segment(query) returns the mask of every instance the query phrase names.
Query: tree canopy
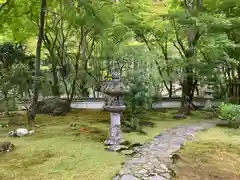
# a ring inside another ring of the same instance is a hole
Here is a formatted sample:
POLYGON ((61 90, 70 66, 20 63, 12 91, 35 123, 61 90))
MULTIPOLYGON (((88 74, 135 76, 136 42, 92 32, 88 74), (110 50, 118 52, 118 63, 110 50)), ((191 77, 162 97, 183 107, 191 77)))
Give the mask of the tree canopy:
MULTIPOLYGON (((74 97, 100 96, 101 85, 112 71, 117 69, 126 83, 139 83, 131 78, 135 76, 140 78, 139 74, 144 73, 144 85, 148 99, 162 92, 172 97, 178 89, 182 88, 182 107, 188 106, 192 100, 193 96, 199 95, 200 89, 209 86, 215 89, 214 97, 224 98, 230 84, 236 83, 240 77, 239 54, 240 2, 236 0, 219 0, 215 1, 207 0, 169 0, 155 1, 149 0, 133 1, 127 0, 115 1, 99 0, 91 1, 87 0, 77 1, 70 0, 46 1, 46 6, 44 10, 43 31, 42 36, 38 31, 42 25, 40 21, 42 1, 33 0, 29 1, 23 0, 16 1, 10 0, 0 0, 0 18, 1 66, 3 71, 9 71, 10 74, 6 74, 1 78, 5 81, 18 75, 20 67, 30 70, 29 62, 32 68, 30 73, 24 74, 29 80, 33 77, 32 70, 37 68, 30 59, 34 57, 37 39, 42 38, 42 46, 40 50, 40 73, 34 76, 41 76, 41 82, 39 86, 41 96, 51 95, 56 96, 65 96, 70 104, 74 97)), ((31 81, 26 88, 20 88, 21 83, 13 88, 24 90, 28 94, 36 86, 31 85, 36 81, 31 81)))

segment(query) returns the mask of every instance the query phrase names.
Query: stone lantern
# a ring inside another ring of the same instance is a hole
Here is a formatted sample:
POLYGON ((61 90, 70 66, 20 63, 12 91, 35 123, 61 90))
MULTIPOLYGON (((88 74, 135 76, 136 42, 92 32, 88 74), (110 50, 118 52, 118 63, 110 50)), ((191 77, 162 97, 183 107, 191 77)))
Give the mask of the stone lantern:
POLYGON ((208 98, 207 99, 205 103, 204 108, 206 110, 211 110, 212 108, 212 104, 211 99, 213 99, 213 92, 215 92, 211 89, 209 88, 205 90, 205 94, 204 98, 208 98))
POLYGON ((110 135, 109 139, 104 142, 104 143, 107 147, 108 150, 113 151, 118 151, 127 147, 121 144, 125 143, 124 142, 124 140, 122 136, 121 127, 121 115, 124 110, 125 110, 125 106, 123 102, 123 96, 126 92, 127 94, 127 89, 120 80, 119 74, 117 72, 113 72, 112 75, 112 80, 108 81, 105 85, 103 92, 108 95, 108 100, 106 104, 104 106, 104 110, 110 112, 110 118, 111 122, 110 127, 110 135))

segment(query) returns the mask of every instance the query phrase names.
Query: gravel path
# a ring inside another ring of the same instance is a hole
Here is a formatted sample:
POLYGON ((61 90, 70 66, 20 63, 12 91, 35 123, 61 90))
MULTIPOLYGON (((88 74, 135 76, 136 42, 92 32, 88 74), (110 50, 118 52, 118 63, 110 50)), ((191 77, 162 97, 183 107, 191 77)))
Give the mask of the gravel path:
POLYGON ((196 132, 206 130, 215 126, 218 121, 203 121, 203 122, 195 124, 183 126, 178 126, 180 127, 170 129, 164 132, 157 136, 151 141, 146 143, 142 146, 136 149, 137 153, 130 159, 125 162, 125 164, 116 177, 111 180, 170 180, 172 175, 171 169, 168 169, 168 165, 172 163, 172 155, 180 149, 184 144, 187 141, 194 139, 194 135, 196 132))

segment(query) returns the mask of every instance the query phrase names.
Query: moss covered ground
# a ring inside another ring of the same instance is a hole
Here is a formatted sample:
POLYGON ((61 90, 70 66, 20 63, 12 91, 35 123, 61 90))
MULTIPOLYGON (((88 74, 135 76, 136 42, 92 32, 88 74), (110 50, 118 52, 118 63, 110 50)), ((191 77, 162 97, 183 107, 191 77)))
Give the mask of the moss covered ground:
MULTIPOLYGON (((41 126, 34 135, 21 138, 11 138, 7 137, 7 132, 17 127, 23 126, 16 126, 5 128, 0 128, 0 141, 10 140, 15 146, 15 150, 10 153, 4 153, 0 154, 0 179, 3 180, 73 180, 110 180, 120 168, 122 164, 127 157, 124 154, 109 152, 104 149, 103 141, 108 138, 109 124, 109 113, 105 112, 97 111, 78 110, 72 112, 66 116, 56 117, 45 115, 37 115, 37 121, 41 126), (71 122, 77 124, 75 128, 71 129, 70 126, 71 122)), ((136 132, 124 134, 125 139, 133 143, 137 141, 141 143, 152 138, 168 128, 177 126, 181 124, 193 123, 200 120, 201 112, 186 119, 180 120, 173 119, 173 111, 160 112, 158 111, 146 113, 144 120, 153 122, 156 126, 152 127, 144 127, 145 134, 140 134, 136 132)), ((26 117, 19 115, 15 117, 4 117, 0 118, 0 122, 10 121, 26 121, 26 117)))
POLYGON ((198 135, 198 141, 188 142, 184 147, 179 153, 180 159, 175 166, 174 169, 177 175, 176 180, 240 180, 240 129, 217 128, 213 128, 205 132, 200 132, 198 135))

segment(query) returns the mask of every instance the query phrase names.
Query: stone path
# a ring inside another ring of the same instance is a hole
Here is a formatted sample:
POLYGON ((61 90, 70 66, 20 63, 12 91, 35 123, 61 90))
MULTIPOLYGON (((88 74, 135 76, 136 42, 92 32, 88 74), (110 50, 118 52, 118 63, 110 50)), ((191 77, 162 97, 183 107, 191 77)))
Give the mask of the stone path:
POLYGON ((215 126, 218 121, 206 121, 191 125, 181 126, 174 128, 168 130, 157 136, 151 141, 146 143, 142 146, 136 149, 137 153, 130 159, 125 162, 125 164, 116 177, 111 180, 170 180, 172 177, 171 173, 172 173, 170 169, 168 169, 168 165, 172 163, 172 155, 180 149, 184 144, 187 141, 194 139, 194 134, 199 131, 206 130, 215 126))

